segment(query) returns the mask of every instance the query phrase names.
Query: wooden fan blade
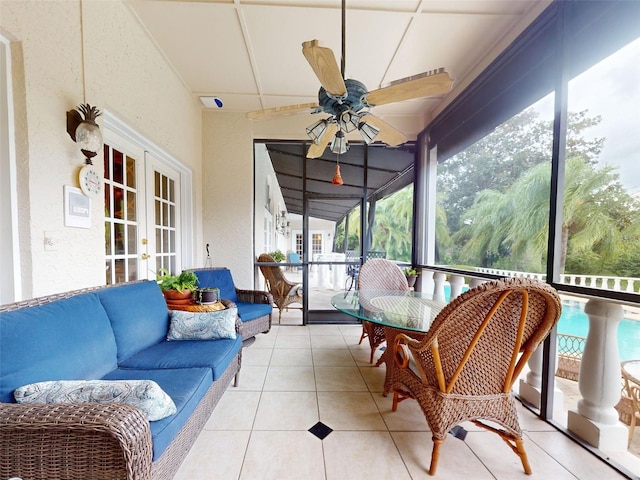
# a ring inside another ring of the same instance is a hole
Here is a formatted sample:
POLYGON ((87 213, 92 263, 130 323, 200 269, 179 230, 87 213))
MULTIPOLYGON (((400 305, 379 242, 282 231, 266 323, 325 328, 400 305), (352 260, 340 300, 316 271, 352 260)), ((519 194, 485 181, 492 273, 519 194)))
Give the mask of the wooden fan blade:
POLYGON ((347 91, 343 78, 332 50, 318 45, 318 40, 313 40, 302 43, 302 52, 322 85, 327 92, 338 97, 346 95, 347 91))
POLYGON ((310 114, 312 110, 319 108, 318 103, 308 103, 304 104, 299 104, 254 111, 247 112, 246 117, 251 120, 259 120, 270 117, 283 116, 308 111, 310 114))
POLYGON ((448 73, 443 68, 398 80, 383 88, 368 93, 367 100, 370 106, 380 105, 412 99, 425 97, 442 94, 448 92, 451 88, 453 81, 448 73))
POLYGON ((338 127, 336 123, 329 123, 320 143, 318 144, 312 143, 307 153, 307 158, 317 158, 321 156, 324 152, 327 146, 333 139, 338 130, 338 127))
POLYGON ((367 113, 362 120, 363 122, 372 125, 380 131, 374 140, 379 140, 388 145, 393 147, 405 143, 408 139, 405 134, 396 129, 378 117, 367 113))

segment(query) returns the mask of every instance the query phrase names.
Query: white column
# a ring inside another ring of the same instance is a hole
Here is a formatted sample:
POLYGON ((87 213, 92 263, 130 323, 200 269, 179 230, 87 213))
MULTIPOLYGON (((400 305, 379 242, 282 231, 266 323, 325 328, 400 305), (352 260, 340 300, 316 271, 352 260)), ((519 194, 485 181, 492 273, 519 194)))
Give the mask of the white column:
POLYGON ((472 277, 469 282, 469 287, 470 289, 474 288, 479 285, 487 281, 481 278, 472 277))
POLYGON ((422 291, 429 293, 434 293, 434 282, 433 278, 434 272, 427 270, 422 270, 420 274, 420 286, 422 291))
MULTIPOLYGON (((543 343, 539 346, 529 359, 527 365, 530 369, 524 379, 520 379, 518 392, 521 399, 532 405, 534 407, 539 409, 541 407, 542 387, 543 343)), ((553 408, 553 418, 558 421, 563 414, 563 409, 564 396, 562 391, 556 386, 554 381, 553 408)), ((557 355, 556 360, 553 365, 557 365, 557 355)))
POLYGON ((625 451, 627 447, 628 432, 626 426, 618 421, 618 414, 614 407, 620 399, 621 373, 617 336, 618 325, 623 316, 622 305, 598 299, 591 299, 586 303, 585 312, 589 318, 589 332, 581 361, 579 377, 579 388, 582 398, 578 403, 577 410, 570 410, 568 414, 568 429, 593 446, 604 451, 625 451))
POLYGON ((450 301, 454 299, 462 293, 462 289, 464 285, 464 277, 460 275, 451 274, 449 280, 450 285, 451 289, 450 301))
POLYGON ((446 301, 444 288, 446 279, 446 274, 442 272, 434 272, 434 299, 444 302, 446 301))

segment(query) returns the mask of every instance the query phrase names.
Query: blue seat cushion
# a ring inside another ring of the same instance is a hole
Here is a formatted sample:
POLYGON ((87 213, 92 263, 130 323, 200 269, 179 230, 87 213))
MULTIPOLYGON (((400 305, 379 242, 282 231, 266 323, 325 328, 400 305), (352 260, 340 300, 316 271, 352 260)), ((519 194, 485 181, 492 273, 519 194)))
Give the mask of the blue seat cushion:
POLYGON ((117 367, 115 339, 108 316, 95 293, 86 293, 46 304, 7 312, 0 313, 0 402, 14 402, 13 391, 22 385, 49 380, 80 380, 100 378, 117 367))
POLYGON ((160 420, 150 422, 150 426, 153 444, 153 461, 157 460, 185 424, 213 382, 210 368, 190 368, 177 370, 167 369, 149 370, 117 369, 104 376, 105 380, 153 380, 169 395, 176 405, 177 413, 160 420))
POLYGON ((198 278, 198 288, 218 288, 220 291, 220 297, 231 301, 237 303, 238 298, 237 297, 236 289, 230 270, 227 268, 214 268, 210 269, 196 269, 194 272, 198 278))
POLYGON ((238 316, 240 317, 241 321, 245 322, 256 319, 261 317, 270 315, 272 311, 272 306, 268 304, 258 303, 254 303, 238 302, 236 304, 238 311, 238 316))
POLYGON ((165 300, 157 283, 153 281, 126 284, 101 290, 97 293, 111 321, 118 349, 117 356, 119 363, 140 351, 165 339, 169 325, 169 312, 165 300))
POLYGON ((242 344, 242 339, 240 335, 234 339, 198 340, 170 341, 162 341, 142 351, 120 363, 120 368, 139 369, 167 369, 199 367, 207 367, 211 369, 214 381, 218 379, 224 372, 241 348, 242 344))

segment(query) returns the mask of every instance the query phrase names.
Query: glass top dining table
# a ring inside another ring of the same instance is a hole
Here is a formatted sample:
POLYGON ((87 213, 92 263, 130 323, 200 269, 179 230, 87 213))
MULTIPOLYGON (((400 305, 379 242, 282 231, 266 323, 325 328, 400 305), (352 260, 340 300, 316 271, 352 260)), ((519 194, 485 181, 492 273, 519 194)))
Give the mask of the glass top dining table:
POLYGON ((385 326, 399 329, 424 333, 428 331, 434 319, 447 303, 442 300, 434 298, 433 294, 424 292, 389 290, 362 290, 336 294, 331 299, 332 306, 339 311, 356 318, 385 326))

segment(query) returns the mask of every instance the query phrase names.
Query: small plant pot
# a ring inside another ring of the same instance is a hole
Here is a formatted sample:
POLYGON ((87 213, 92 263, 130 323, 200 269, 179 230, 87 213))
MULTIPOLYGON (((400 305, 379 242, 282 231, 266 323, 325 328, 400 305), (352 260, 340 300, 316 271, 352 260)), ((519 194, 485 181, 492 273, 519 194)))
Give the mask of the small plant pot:
POLYGON ((407 277, 408 286, 410 287, 414 287, 415 284, 417 279, 417 276, 407 276, 406 279, 407 277))
POLYGON ((163 290, 162 292, 164 296, 167 301, 185 300, 189 300, 192 298, 192 294, 191 290, 185 290, 181 291, 175 290, 163 290))

